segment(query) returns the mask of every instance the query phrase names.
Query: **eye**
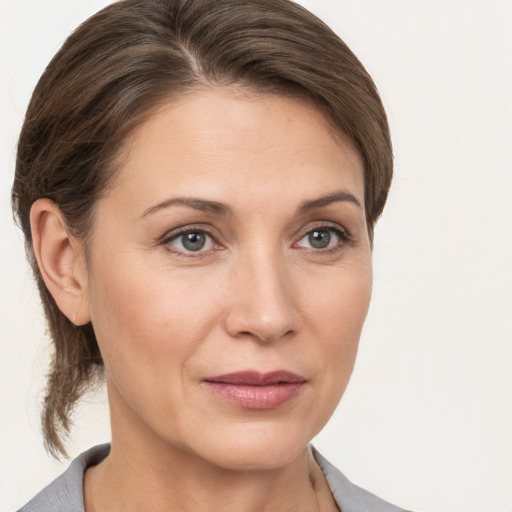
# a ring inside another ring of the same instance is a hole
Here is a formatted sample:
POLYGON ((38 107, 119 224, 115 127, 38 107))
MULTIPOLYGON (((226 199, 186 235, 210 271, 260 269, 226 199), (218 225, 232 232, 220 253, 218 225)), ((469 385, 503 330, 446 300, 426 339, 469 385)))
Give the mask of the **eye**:
POLYGON ((211 236, 204 231, 196 230, 190 230, 188 231, 184 231, 173 235, 166 240, 166 244, 170 245, 175 248, 179 252, 202 252, 210 250, 214 248, 215 244, 211 236))
POLYGON ((341 246, 348 238, 347 234, 338 229, 331 227, 320 227, 309 231, 297 242, 296 246, 319 250, 335 249, 341 246))

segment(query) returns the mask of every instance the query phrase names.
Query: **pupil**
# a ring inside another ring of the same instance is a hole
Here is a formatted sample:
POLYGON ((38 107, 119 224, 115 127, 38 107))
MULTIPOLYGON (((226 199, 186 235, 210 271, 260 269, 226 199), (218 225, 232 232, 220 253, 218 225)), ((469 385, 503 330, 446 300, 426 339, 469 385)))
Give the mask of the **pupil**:
POLYGON ((183 240, 183 245, 187 250, 192 251, 197 251, 203 248, 205 244, 205 235, 201 233, 189 233, 184 235, 183 240))
POLYGON ((327 231, 314 231, 309 234, 309 241, 312 247, 319 249, 325 248, 329 245, 331 238, 331 234, 327 231))

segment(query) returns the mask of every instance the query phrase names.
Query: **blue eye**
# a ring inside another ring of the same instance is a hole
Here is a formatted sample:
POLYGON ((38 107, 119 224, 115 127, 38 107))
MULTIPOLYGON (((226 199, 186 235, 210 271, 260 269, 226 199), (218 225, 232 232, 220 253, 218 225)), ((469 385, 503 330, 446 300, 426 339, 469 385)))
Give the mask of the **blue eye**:
POLYGON ((341 231, 334 228, 322 227, 310 231, 298 241, 298 246, 303 247, 321 250, 329 249, 333 249, 341 245, 345 241, 346 237, 341 231))
POLYGON ((314 248, 319 249, 323 249, 328 247, 331 241, 331 233, 326 230, 316 230, 311 232, 307 235, 309 244, 314 248))
POLYGON ((210 235, 202 231, 185 231, 171 237, 167 242, 181 252, 195 252, 211 250, 214 245, 214 243, 210 235))

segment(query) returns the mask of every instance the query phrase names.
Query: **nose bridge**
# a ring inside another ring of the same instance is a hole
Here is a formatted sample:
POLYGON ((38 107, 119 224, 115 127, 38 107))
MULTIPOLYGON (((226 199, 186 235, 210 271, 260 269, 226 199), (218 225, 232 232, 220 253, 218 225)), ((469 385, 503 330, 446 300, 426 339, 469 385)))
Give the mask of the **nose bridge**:
POLYGON ((230 334, 237 337, 250 335, 262 342, 271 342, 293 331, 296 327, 296 314, 292 286, 292 282, 288 267, 277 250, 266 247, 261 247, 247 254, 241 254, 236 264, 232 270, 232 281, 233 299, 230 309, 227 314, 226 327, 230 334))

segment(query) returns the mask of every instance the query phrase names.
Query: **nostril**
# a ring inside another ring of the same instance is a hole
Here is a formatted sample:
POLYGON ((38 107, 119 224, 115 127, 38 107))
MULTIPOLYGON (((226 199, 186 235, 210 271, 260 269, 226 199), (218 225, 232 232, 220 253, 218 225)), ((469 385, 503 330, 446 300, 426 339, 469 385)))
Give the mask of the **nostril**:
POLYGON ((250 339, 262 344, 270 343, 293 335, 298 327, 299 320, 297 316, 296 306, 287 270, 265 251, 264 257, 256 258, 255 254, 250 254, 240 262, 232 276, 231 288, 232 292, 232 302, 226 306, 224 321, 226 330, 230 336, 239 339, 250 339))
POLYGON ((252 340, 258 343, 263 345, 273 343, 281 339, 292 337, 295 331, 292 329, 287 329, 283 331, 274 329, 265 331, 261 329, 255 329, 252 331, 241 331, 233 336, 239 339, 245 339, 252 340))

